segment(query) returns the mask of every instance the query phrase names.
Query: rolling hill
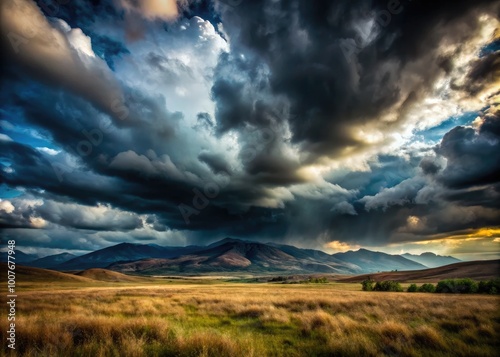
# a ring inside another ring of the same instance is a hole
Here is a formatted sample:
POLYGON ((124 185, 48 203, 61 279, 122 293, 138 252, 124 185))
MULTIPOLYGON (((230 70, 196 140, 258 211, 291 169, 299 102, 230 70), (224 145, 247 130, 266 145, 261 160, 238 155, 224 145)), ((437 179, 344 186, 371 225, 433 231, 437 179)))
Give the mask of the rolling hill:
POLYGON ((97 268, 88 269, 80 272, 75 273, 75 275, 86 278, 99 281, 110 282, 139 282, 144 281, 144 278, 130 276, 117 272, 104 269, 97 268))
MULTIPOLYGON (((90 269, 74 273, 66 273, 53 270, 21 265, 16 265, 15 271, 16 277, 16 281, 24 283, 26 282, 69 283, 95 283, 102 282, 131 283, 141 283, 149 281, 150 279, 143 277, 138 277, 130 276, 117 272, 98 268, 90 269)), ((0 272, 7 272, 7 263, 0 263, 0 272)))
MULTIPOLYGON (((86 277, 51 270, 32 267, 25 266, 16 264, 15 270, 16 278, 16 282, 47 282, 70 283, 90 283, 95 281, 86 277)), ((0 263, 0 271, 5 272, 7 271, 7 263, 0 263)))
POLYGON ((370 274, 366 274, 338 279, 339 282, 360 282, 368 278, 376 281, 391 280, 401 282, 437 282, 440 280, 450 278, 470 278, 476 280, 486 280, 500 277, 500 260, 489 260, 483 261, 462 262, 440 267, 414 271, 407 271, 389 272, 370 274))

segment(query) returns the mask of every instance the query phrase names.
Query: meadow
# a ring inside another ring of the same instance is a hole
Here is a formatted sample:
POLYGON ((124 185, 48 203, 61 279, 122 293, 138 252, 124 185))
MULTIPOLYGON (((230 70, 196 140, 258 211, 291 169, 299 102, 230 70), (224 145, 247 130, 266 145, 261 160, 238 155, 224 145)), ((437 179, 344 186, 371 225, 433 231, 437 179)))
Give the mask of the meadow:
MULTIPOLYGON (((16 332, 17 337, 16 356, 210 356, 216 357, 233 356, 495 356, 500 347, 500 315, 498 296, 381 292, 364 292, 359 283, 298 284, 248 284, 211 281, 171 281, 143 283, 120 283, 95 286, 84 283, 49 285, 42 282, 20 285, 17 306, 16 332)), ((1 318, 2 341, 6 339, 6 319, 1 318)), ((10 352, 4 347, 1 355, 11 356, 10 352)))

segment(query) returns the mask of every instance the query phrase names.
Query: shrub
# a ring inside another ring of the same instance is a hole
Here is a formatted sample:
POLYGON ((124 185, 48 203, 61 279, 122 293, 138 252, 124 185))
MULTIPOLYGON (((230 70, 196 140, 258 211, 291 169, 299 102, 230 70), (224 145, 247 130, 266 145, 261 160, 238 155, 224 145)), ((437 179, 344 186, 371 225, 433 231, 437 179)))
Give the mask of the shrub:
POLYGON ((412 284, 408 287, 407 292, 416 292, 418 289, 416 284, 412 284))
POLYGON ((373 287, 374 281, 370 279, 372 278, 368 278, 368 279, 363 280, 361 284, 362 284, 362 290, 365 291, 372 291, 373 289, 373 287))
POLYGON ((425 284, 424 284, 418 288, 418 292, 425 292, 432 293, 436 291, 435 285, 427 283, 425 284))
POLYGON ((438 282, 436 289, 436 293, 476 293, 478 290, 478 285, 474 280, 467 278, 462 279, 446 279, 438 282))
POLYGON ((497 278, 497 279, 485 281, 480 281, 478 285, 478 293, 493 294, 500 294, 500 279, 497 278))
POLYGON ((321 277, 323 278, 310 278, 309 281, 310 283, 323 284, 328 283, 328 281, 326 277, 321 277))
POLYGON ((375 291, 385 291, 402 292, 403 290, 400 284, 400 283, 393 281, 382 281, 376 283, 374 288, 372 289, 375 291))

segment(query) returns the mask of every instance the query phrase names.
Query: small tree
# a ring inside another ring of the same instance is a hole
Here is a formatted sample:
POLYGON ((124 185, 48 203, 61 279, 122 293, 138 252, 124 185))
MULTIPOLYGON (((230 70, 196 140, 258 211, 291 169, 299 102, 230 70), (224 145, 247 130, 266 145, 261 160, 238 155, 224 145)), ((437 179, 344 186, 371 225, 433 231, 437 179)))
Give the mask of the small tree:
POLYGON ((441 293, 476 293, 478 290, 478 284, 470 278, 466 278, 464 279, 446 279, 439 282, 438 283, 436 288, 436 292, 441 293))
POLYGON ((398 292, 402 292, 403 290, 400 284, 400 283, 393 281, 382 281, 376 283, 373 289, 375 291, 387 291, 398 292))
POLYGON ((363 280, 361 284, 362 284, 362 290, 365 291, 372 291, 373 289, 374 282, 369 276, 367 279, 363 280))
POLYGON ((497 279, 485 281, 480 281, 478 285, 478 293, 495 294, 499 294, 500 292, 500 279, 497 278, 497 279))
POLYGON ((432 284, 426 283, 419 287, 418 290, 420 292, 426 292, 431 293, 435 292, 436 289, 434 285, 432 284))
POLYGON ((407 292, 417 292, 418 289, 416 284, 412 284, 408 287, 407 292))

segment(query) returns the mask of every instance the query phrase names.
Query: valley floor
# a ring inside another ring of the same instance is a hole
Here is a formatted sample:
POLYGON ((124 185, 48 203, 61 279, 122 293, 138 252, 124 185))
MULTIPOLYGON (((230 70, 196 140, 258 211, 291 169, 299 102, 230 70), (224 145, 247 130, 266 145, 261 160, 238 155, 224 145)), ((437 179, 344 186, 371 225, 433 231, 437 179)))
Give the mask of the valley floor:
MULTIPOLYGON (((215 282, 163 282, 159 284, 110 284, 98 287, 69 285, 44 291, 43 284, 30 285, 20 289, 17 306, 18 316, 16 320, 16 356, 296 356, 494 356, 500 347, 500 315, 498 297, 478 295, 462 296, 456 295, 360 292, 360 284, 293 285, 273 284, 238 284, 215 282)), ((6 319, 1 318, 2 341, 6 339, 6 319)), ((4 355, 10 355, 6 348, 0 352, 4 355)))

